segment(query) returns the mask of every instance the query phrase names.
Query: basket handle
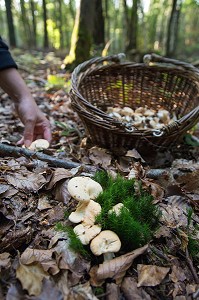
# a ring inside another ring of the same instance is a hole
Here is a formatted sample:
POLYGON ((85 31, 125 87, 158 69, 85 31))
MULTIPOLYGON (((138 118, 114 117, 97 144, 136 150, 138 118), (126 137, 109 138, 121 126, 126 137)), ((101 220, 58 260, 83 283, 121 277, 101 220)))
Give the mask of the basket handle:
POLYGON ((194 72, 196 76, 199 77, 199 70, 195 67, 192 64, 180 61, 175 59, 171 59, 169 58, 163 57, 154 53, 150 54, 146 54, 143 59, 144 63, 148 64, 153 63, 164 63, 164 64, 172 67, 173 66, 181 67, 188 71, 194 72))
POLYGON ((72 83, 77 83, 77 79, 81 73, 87 70, 93 65, 99 65, 105 62, 119 63, 125 58, 125 54, 124 53, 120 53, 118 54, 102 57, 96 57, 86 61, 80 64, 74 69, 72 73, 71 78, 72 85, 74 84, 72 83))

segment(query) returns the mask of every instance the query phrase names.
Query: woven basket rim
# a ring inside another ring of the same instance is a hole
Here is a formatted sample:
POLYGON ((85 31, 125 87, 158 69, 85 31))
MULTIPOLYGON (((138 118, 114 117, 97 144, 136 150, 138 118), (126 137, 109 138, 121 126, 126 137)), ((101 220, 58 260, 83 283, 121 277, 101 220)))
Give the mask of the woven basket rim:
POLYGON ((99 108, 93 105, 83 97, 79 90, 81 84, 86 76, 97 74, 101 74, 107 70, 116 69, 120 69, 123 71, 124 67, 133 69, 134 68, 138 69, 138 68, 146 70, 147 69, 156 71, 153 73, 160 72, 170 72, 178 74, 180 77, 185 78, 190 80, 195 87, 197 91, 197 96, 199 100, 199 73, 195 72, 191 69, 185 69, 183 65, 177 65, 169 64, 165 62, 153 64, 149 65, 145 63, 119 62, 103 65, 92 64, 87 68, 85 68, 79 75, 72 73, 72 84, 70 94, 72 104, 73 108, 77 111, 80 117, 82 116, 89 121, 91 121, 96 124, 97 124, 103 128, 109 129, 112 131, 116 131, 120 134, 131 135, 146 135, 157 136, 171 135, 176 134, 177 131, 184 131, 191 126, 193 127, 199 120, 199 105, 178 120, 173 122, 169 125, 165 125, 161 130, 153 129, 136 129, 130 132, 128 130, 125 125, 113 118, 108 116, 109 115, 99 108))

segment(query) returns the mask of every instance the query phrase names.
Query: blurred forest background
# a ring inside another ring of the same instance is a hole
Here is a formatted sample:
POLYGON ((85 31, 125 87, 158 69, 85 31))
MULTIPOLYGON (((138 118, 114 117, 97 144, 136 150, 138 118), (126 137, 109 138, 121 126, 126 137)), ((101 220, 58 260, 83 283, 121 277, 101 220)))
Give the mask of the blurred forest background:
POLYGON ((199 58, 199 0, 77 0, 59 0, 55 1, 51 0, 0 0, 0 21, 1 27, 0 34, 7 42, 11 48, 18 48, 26 50, 53 51, 64 58, 65 65, 74 66, 91 57, 125 52, 129 60, 136 61, 141 61, 144 54, 152 52, 171 57, 191 62, 197 65, 199 58))

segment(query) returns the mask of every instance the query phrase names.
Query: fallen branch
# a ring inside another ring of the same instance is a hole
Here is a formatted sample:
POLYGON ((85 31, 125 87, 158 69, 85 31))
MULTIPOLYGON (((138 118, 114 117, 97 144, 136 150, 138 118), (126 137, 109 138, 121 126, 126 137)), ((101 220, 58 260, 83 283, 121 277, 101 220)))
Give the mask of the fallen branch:
POLYGON ((25 156, 32 159, 36 159, 47 162, 50 166, 55 167, 60 167, 68 169, 74 168, 82 166, 86 171, 88 171, 92 172, 97 170, 97 167, 86 165, 85 165, 67 160, 59 159, 55 158, 52 156, 45 154, 41 152, 37 152, 29 150, 28 149, 15 146, 11 146, 6 144, 0 143, 0 157, 10 157, 8 156, 16 157, 25 156))

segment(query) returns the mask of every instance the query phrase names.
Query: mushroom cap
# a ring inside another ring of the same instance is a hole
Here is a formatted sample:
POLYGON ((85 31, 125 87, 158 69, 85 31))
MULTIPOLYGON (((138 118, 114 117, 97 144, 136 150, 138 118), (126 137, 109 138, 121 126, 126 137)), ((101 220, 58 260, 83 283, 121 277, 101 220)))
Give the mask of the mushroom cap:
POLYGON ((48 141, 44 139, 38 139, 34 141, 33 141, 29 147, 29 149, 33 151, 46 149, 50 147, 48 146, 50 145, 48 141))
POLYGON ((120 250, 121 246, 121 242, 117 234, 112 231, 108 230, 103 230, 105 231, 102 231, 91 241, 90 248, 93 254, 97 255, 98 256, 105 253, 112 252, 117 252, 120 250))
POLYGON ((92 200, 90 200, 85 210, 85 214, 83 220, 82 220, 84 224, 91 225, 93 225, 95 222, 96 217, 101 211, 101 205, 98 203, 92 200))
POLYGON ((84 176, 78 176, 69 180, 68 185, 68 191, 72 197, 78 201, 87 201, 96 199, 99 194, 103 191, 101 185, 92 179, 88 177, 84 176))
POLYGON ((124 207, 124 204, 123 203, 119 203, 115 205, 112 207, 113 208, 108 211, 109 215, 110 214, 114 212, 116 215, 117 216, 121 215, 120 214, 120 210, 121 212, 122 207, 124 207))
POLYGON ((71 222, 76 223, 80 223, 83 219, 85 215, 85 211, 89 203, 90 202, 79 202, 79 204, 77 206, 76 210, 70 214, 68 218, 71 222))
POLYGON ((97 215, 101 212, 101 205, 98 203, 92 200, 88 201, 90 202, 79 202, 79 205, 77 206, 76 211, 71 213, 69 216, 69 220, 74 223, 78 223, 82 221, 84 222, 84 225, 92 225, 95 223, 95 219, 97 215))
POLYGON ((98 225, 93 225, 91 226, 89 225, 80 224, 76 226, 75 225, 74 229, 73 229, 76 234, 80 240, 83 245, 88 245, 93 238, 100 233, 101 229, 102 228, 98 225))

